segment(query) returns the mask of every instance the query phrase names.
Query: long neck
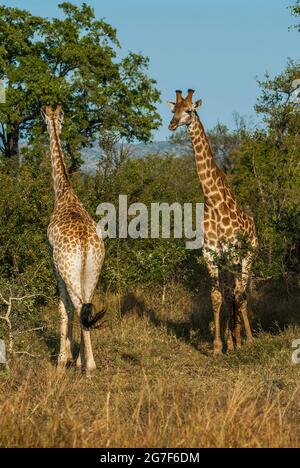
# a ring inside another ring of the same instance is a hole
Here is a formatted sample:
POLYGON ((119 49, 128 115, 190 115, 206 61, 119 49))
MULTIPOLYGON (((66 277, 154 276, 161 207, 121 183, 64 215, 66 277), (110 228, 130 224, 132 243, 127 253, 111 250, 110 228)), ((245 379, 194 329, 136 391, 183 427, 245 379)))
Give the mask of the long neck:
POLYGON ((51 157, 52 169, 52 173, 54 189, 56 199, 62 195, 67 190, 71 188, 70 184, 65 163, 62 149, 59 136, 54 118, 49 127, 50 143, 51 157))
POLYGON ((203 126, 196 112, 192 122, 189 126, 189 131, 191 138, 194 151, 198 176, 202 187, 205 198, 208 199, 224 189, 225 175, 218 167, 213 158, 212 150, 203 126))

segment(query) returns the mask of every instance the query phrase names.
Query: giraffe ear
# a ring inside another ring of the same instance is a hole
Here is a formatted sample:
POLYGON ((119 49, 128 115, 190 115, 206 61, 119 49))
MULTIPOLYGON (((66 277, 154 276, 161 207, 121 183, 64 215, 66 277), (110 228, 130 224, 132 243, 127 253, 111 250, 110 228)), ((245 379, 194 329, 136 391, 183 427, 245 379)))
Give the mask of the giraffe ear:
POLYGON ((201 107, 203 103, 202 100, 198 100, 194 102, 193 105, 193 109, 196 110, 201 107))
POLYGON ((167 102, 169 107, 173 112, 175 109, 176 104, 173 102, 169 101, 167 102))

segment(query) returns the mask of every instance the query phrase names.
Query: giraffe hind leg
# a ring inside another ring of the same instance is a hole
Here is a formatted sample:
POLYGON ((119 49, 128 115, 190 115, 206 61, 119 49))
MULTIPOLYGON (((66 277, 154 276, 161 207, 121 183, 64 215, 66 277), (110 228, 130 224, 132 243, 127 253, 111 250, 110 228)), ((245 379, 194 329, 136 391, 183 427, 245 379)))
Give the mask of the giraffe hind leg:
POLYGON ((240 335, 241 324, 241 320, 243 319, 247 341, 250 345, 253 341, 253 336, 248 316, 248 304, 246 290, 250 274, 251 266, 252 261, 250 256, 242 261, 242 272, 241 276, 236 279, 235 290, 235 299, 236 303, 237 313, 236 334, 240 335))
MULTIPOLYGON (((84 280, 82 272, 82 250, 77 247, 72 253, 68 252, 65 257, 61 256, 58 260, 58 269, 60 272, 63 284, 65 285, 68 296, 77 315, 80 318, 82 307, 85 302, 84 284, 84 280), (67 267, 63 268, 64 262, 67 267)), ((76 365, 80 366, 85 369, 86 373, 95 368, 95 362, 93 356, 90 336, 88 331, 85 330, 82 324, 80 324, 81 328, 80 358, 77 358, 76 365)))
POLYGON ((79 370, 80 369, 83 367, 84 361, 84 346, 82 330, 81 329, 80 336, 80 343, 79 352, 76 361, 76 366, 79 370))
POLYGON ((87 375, 88 374, 97 368, 96 366, 93 354, 90 329, 94 327, 99 320, 105 315, 105 311, 98 312, 97 314, 93 315, 92 310, 92 301, 94 293, 98 280, 102 264, 103 258, 99 257, 92 246, 88 246, 86 250, 85 265, 85 270, 82 276, 82 292, 84 300, 80 311, 81 333, 82 338, 81 341, 83 343, 84 353, 80 353, 79 363, 81 361, 84 354, 87 375))
POLYGON ((96 369, 96 366, 93 354, 90 331, 85 328, 81 321, 81 312, 83 305, 83 300, 74 295, 70 291, 70 296, 73 303, 80 322, 81 334, 80 347, 79 354, 76 361, 76 367, 80 367, 84 369, 87 374, 96 369))
POLYGON ((238 302, 237 303, 236 290, 236 282, 241 272, 241 267, 240 263, 235 265, 231 265, 234 271, 232 274, 232 290, 231 288, 232 294, 231 298, 232 306, 232 312, 233 330, 233 334, 234 346, 239 349, 242 345, 241 338, 241 315, 238 302))
POLYGON ((67 287, 70 297, 80 321, 81 333, 80 353, 77 359, 76 365, 84 368, 87 375, 97 368, 94 359, 90 332, 90 328, 99 318, 100 313, 93 317, 92 310, 92 301, 94 290, 98 280, 101 264, 97 263, 92 247, 88 246, 83 251, 77 250, 69 261, 70 268, 68 273, 67 287), (83 266, 83 254, 84 256, 84 269, 83 266))
POLYGON ((73 331, 73 318, 74 312, 72 309, 68 314, 68 328, 66 344, 67 350, 67 359, 68 363, 72 363, 74 359, 74 350, 73 331))
POLYGON ((60 295, 59 308, 61 325, 60 326, 60 351, 58 357, 58 367, 62 368, 66 367, 68 363, 73 361, 73 317, 74 309, 69 297, 65 284, 58 271, 54 269, 57 280, 60 295))
POLYGON ((227 326, 226 330, 227 340, 227 351, 233 351, 236 345, 235 326, 235 303, 233 295, 233 291, 230 291, 229 296, 225 302, 228 304, 226 304, 227 314, 227 326))
POLYGON ((67 351, 66 342, 67 338, 68 318, 67 313, 65 309, 65 307, 62 300, 60 299, 59 307, 60 315, 60 348, 58 358, 57 366, 59 370, 64 370, 67 364, 67 351))
POLYGON ((224 303, 226 311, 226 318, 227 316, 226 325, 226 332, 225 334, 226 338, 227 350, 228 352, 233 351, 237 344, 236 335, 236 316, 235 312, 236 312, 234 292, 234 282, 235 280, 234 273, 230 271, 224 270, 221 275, 222 288, 224 303))
POLYGON ((72 321, 73 317, 73 313, 68 313, 63 300, 61 298, 59 304, 60 317, 61 321, 60 330, 60 348, 57 365, 59 369, 64 369, 69 363, 73 361, 73 356, 72 352, 73 344, 73 325, 72 321))
MULTIPOLYGON (((81 334, 80 347, 79 354, 76 361, 76 367, 84 369, 88 376, 92 371, 96 369, 96 366, 93 354, 90 331, 86 329, 81 320, 81 313, 84 306, 84 299, 80 294, 79 298, 75 293, 70 290, 70 297, 75 308, 78 317, 80 322, 81 334)), ((86 312, 88 315, 91 314, 91 303, 87 309, 86 307, 86 312)))

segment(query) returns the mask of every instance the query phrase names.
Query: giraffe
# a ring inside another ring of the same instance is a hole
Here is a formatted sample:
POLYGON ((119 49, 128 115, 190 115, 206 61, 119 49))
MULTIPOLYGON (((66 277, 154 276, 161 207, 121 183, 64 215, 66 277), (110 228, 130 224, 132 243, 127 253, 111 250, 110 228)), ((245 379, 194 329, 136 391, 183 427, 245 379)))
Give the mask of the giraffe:
POLYGON ((47 232, 54 272, 57 280, 60 298, 59 309, 61 318, 60 337, 60 351, 58 359, 58 369, 64 369, 72 357, 73 341, 72 337, 73 331, 73 316, 75 311, 80 319, 81 334, 80 349, 76 362, 77 368, 84 368, 87 374, 96 369, 91 342, 90 330, 105 313, 92 314, 92 298, 99 277, 105 254, 103 241, 97 234, 95 222, 87 212, 71 187, 64 159, 60 138, 63 122, 63 113, 61 103, 53 110, 48 104, 42 111, 42 115, 46 123, 50 139, 50 147, 55 203, 54 209, 47 232))
POLYGON ((197 113, 197 109, 203 105, 201 100, 193 102, 194 90, 189 89, 186 99, 182 95, 182 91, 176 91, 176 103, 168 101, 168 105, 174 114, 169 126, 169 130, 174 131, 181 125, 187 126, 192 142, 195 158, 197 171, 204 195, 205 202, 204 217, 204 234, 203 255, 211 281, 211 299, 213 311, 215 336, 214 341, 214 354, 219 355, 223 350, 220 326, 220 312, 224 297, 224 289, 222 290, 220 270, 216 256, 227 250, 229 246, 237 246, 240 235, 245 239, 249 247, 241 258, 234 254, 231 260, 233 269, 240 268, 240 275, 234 275, 234 283, 230 290, 231 303, 229 307, 227 302, 227 351, 241 347, 241 322, 243 318, 247 340, 251 344, 253 337, 248 317, 246 289, 250 275, 254 252, 258 245, 253 218, 240 208, 224 174, 214 160, 211 148, 203 126, 197 113))

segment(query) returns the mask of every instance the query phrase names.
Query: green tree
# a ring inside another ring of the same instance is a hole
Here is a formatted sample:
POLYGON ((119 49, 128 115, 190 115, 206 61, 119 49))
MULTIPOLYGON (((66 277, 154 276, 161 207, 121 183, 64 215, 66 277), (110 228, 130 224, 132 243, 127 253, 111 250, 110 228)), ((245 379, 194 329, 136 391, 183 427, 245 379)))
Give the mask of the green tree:
MULTIPOLYGON (((293 16, 298 17, 300 17, 300 0, 296 0, 296 3, 292 6, 291 7, 292 12, 293 16)), ((300 33, 300 21, 296 26, 295 24, 295 28, 297 28, 300 33)))
POLYGON ((50 163, 46 157, 40 166, 39 173, 30 160, 23 163, 18 173, 8 171, 0 164, 0 184, 1 188, 0 201, 0 213, 1 219, 6 221, 0 224, 0 277, 22 286, 31 284, 30 292, 43 291, 44 295, 52 294, 54 289, 53 275, 51 270, 50 259, 48 252, 47 237, 46 233, 53 205, 53 198, 49 188, 51 184, 51 174, 50 163))
POLYGON ((239 197, 243 204, 249 207, 254 214, 259 235, 261 252, 259 259, 261 269, 268 275, 287 276, 289 272, 299 272, 299 259, 298 255, 300 247, 299 227, 300 185, 300 112, 299 105, 291 100, 292 84, 295 79, 300 76, 300 69, 298 64, 290 61, 285 71, 272 79, 268 74, 264 81, 260 82, 261 94, 256 107, 257 113, 263 116, 265 127, 245 136, 243 143, 235 155, 235 169, 232 176, 232 180, 239 197))
MULTIPOLYGON (((152 155, 141 158, 129 158, 122 162, 117 158, 117 164, 112 163, 107 170, 107 161, 104 160, 95 176, 80 177, 78 188, 82 198, 90 209, 91 213, 95 214, 97 205, 102 201, 109 202, 118 207, 119 194, 128 194, 128 204, 143 202, 151 213, 151 202, 181 203, 190 202, 194 203, 203 201, 198 182, 193 156, 188 155, 180 157, 152 155)), ((107 239, 105 243, 107 252, 102 278, 106 286, 114 289, 118 286, 126 289, 129 285, 146 284, 152 284, 159 288, 170 281, 178 281, 188 283, 199 280, 199 275, 195 274, 194 268, 199 254, 199 250, 186 251, 184 239, 128 239, 107 239)), ((150 231, 150 216, 149 217, 149 233, 150 231)))
POLYGON ((81 8, 66 2, 59 5, 64 15, 63 19, 54 18, 50 20, 34 16, 22 10, 0 6, 0 78, 6 78, 8 84, 6 104, 0 106, 0 150, 4 156, 9 158, 19 154, 19 141, 24 138, 31 143, 41 139, 43 130, 40 114, 41 106, 47 102, 53 103, 62 102, 65 112, 65 124, 62 138, 66 153, 71 159, 71 170, 77 169, 80 164, 80 149, 91 144, 100 130, 113 131, 129 141, 136 139, 146 141, 151 137, 151 132, 160 125, 160 119, 155 106, 159 99, 159 93, 155 87, 155 81, 147 76, 148 59, 139 54, 131 53, 119 61, 117 54, 119 44, 115 30, 103 20, 96 19, 92 8, 83 2, 81 8))

